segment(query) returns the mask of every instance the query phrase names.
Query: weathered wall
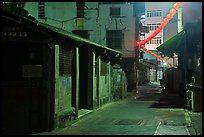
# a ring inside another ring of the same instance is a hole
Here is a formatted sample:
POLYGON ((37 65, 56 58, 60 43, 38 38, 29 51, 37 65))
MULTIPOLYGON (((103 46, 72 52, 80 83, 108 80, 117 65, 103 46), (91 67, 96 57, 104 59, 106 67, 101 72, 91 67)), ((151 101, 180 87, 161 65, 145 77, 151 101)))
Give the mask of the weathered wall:
MULTIPOLYGON (((59 70, 61 69, 59 64, 60 60, 60 56, 59 52, 60 48, 59 48, 60 46, 59 45, 55 45, 55 82, 56 80, 55 85, 55 121, 56 121, 55 126, 56 128, 60 126, 65 126, 67 121, 74 119, 74 112, 75 112, 74 108, 71 107, 72 101, 72 77, 67 75, 60 76, 59 70)), ((63 55, 62 55, 61 56, 65 56, 63 55)))
POLYGON ((102 72, 99 79, 99 88, 100 104, 102 105, 109 102, 110 100, 111 93, 110 89, 111 91, 110 82, 110 63, 104 62, 106 65, 106 73, 104 76, 102 72))

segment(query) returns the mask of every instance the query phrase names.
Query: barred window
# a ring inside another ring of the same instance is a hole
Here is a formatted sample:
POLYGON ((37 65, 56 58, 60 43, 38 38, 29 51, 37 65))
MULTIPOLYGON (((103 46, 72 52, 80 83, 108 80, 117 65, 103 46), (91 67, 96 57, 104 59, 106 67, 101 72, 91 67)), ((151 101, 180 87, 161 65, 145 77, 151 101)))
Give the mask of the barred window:
POLYGON ((161 44, 161 37, 156 37, 154 38, 148 42, 146 43, 149 44, 161 44))
POLYGON ((72 64, 72 51, 70 51, 60 48, 59 53, 59 75, 62 76, 66 75, 71 76, 72 64))
POLYGON ((85 4, 85 2, 76 2, 77 12, 77 18, 84 18, 85 14, 84 10, 85 4))
POLYGON ((120 15, 120 8, 118 7, 110 7, 110 17, 119 17, 120 15))
POLYGON ((145 33, 141 33, 140 36, 140 41, 144 41, 145 39, 145 33))
POLYGON ((38 2, 38 19, 45 19, 45 3, 43 2, 38 2))
POLYGON ((161 16, 161 10, 154 10, 150 11, 147 11, 147 17, 154 17, 161 16))
POLYGON ((149 26, 149 31, 153 31, 157 29, 160 25, 160 23, 155 23, 157 24, 147 24, 148 28, 149 26))
POLYGON ((110 30, 106 31, 106 43, 107 47, 115 49, 121 49, 122 47, 123 38, 124 38, 122 30, 110 30))

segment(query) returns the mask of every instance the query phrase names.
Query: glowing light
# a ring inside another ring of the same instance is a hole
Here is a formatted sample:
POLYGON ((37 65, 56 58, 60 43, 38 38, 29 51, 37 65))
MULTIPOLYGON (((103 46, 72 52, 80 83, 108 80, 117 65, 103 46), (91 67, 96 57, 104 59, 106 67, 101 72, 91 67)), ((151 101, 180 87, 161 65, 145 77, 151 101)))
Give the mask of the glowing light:
POLYGON ((170 12, 170 14, 174 15, 176 12, 176 10, 175 9, 171 9, 170 12))
POLYGON ((179 6, 178 2, 177 2, 173 5, 176 10, 180 7, 179 6))
POLYGON ((171 14, 167 14, 166 18, 169 19, 172 17, 171 14))
POLYGON ((169 14, 167 14, 167 15, 161 23, 159 27, 146 39, 145 40, 140 42, 136 42, 136 44, 142 48, 151 55, 155 57, 160 59, 164 59, 164 57, 159 56, 146 49, 143 45, 149 41, 157 35, 166 25, 172 18, 176 13, 179 7, 179 6, 184 5, 183 2, 177 2, 172 6, 175 7, 170 10, 169 14))

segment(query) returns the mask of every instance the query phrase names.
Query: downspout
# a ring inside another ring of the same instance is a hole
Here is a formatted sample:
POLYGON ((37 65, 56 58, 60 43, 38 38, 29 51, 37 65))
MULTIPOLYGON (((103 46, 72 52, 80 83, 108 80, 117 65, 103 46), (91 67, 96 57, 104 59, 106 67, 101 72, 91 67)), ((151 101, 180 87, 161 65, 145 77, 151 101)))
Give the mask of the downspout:
POLYGON ((98 108, 100 108, 100 79, 101 65, 101 58, 99 55, 97 58, 97 100, 98 104, 97 102, 98 108))
MULTIPOLYGON (((137 46, 135 46, 135 61, 134 66, 135 80, 136 84, 135 85, 136 92, 137 91, 138 85, 138 80, 140 80, 136 78, 138 78, 137 74, 138 76, 137 72, 138 60, 139 51, 139 47, 137 46)), ((135 41, 139 41, 139 25, 138 21, 139 21, 137 13, 135 13, 135 41)), ((135 7, 133 11, 136 12, 135 8, 137 7, 135 7)))

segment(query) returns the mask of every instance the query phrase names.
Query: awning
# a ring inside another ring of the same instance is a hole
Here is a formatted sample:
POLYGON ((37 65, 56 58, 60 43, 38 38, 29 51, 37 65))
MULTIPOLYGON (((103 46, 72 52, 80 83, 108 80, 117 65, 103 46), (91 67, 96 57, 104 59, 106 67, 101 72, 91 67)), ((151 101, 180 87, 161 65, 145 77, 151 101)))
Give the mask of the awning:
MULTIPOLYGON (((89 45, 95 46, 96 48, 100 48, 108 51, 111 52, 122 55, 122 52, 106 47, 94 42, 79 36, 72 33, 64 30, 60 28, 55 27, 50 25, 38 22, 38 24, 48 29, 64 36, 69 38, 73 40, 81 43, 85 43, 89 45)), ((92 48, 94 47, 90 47, 88 48, 92 48)))
POLYGON ((164 54, 164 56, 168 56, 174 53, 179 54, 186 54, 182 52, 184 52, 184 48, 191 52, 196 51, 196 45, 200 42, 202 41, 202 22, 198 21, 199 22, 189 23, 185 24, 183 31, 180 32, 158 47, 156 48, 164 54))
POLYGON ((163 44, 156 48, 158 49, 158 50, 162 52, 164 56, 168 56, 172 54, 172 53, 176 53, 177 54, 182 50, 184 43, 182 45, 182 42, 184 42, 185 36, 185 32, 184 30, 175 35, 167 41, 163 43, 163 44))

